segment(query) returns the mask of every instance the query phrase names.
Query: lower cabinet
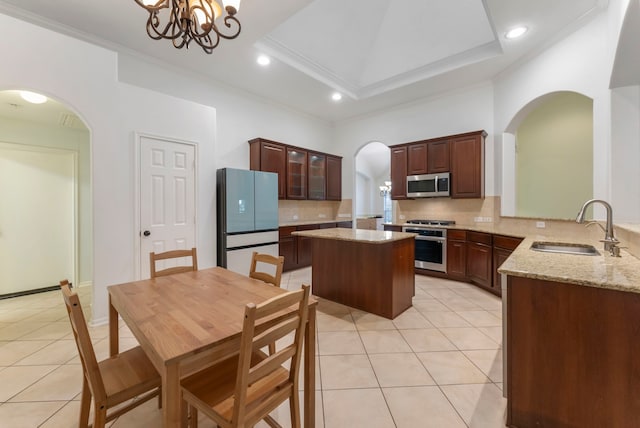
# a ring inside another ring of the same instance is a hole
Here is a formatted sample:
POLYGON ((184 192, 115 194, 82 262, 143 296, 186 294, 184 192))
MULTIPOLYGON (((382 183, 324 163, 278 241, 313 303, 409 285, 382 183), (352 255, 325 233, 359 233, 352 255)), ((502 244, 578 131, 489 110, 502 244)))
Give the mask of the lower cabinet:
POLYGON ((398 225, 386 224, 383 225, 384 231, 391 231, 402 232, 402 226, 398 225))
POLYGON ((291 235, 295 231, 312 230, 324 228, 347 227, 351 228, 351 221, 345 222, 332 222, 293 226, 281 226, 279 229, 279 255, 284 256, 285 259, 283 271, 288 271, 310 266, 312 262, 312 238, 291 235))
POLYGON ((290 234, 296 230, 296 226, 279 227, 279 255, 284 257, 284 265, 283 270, 286 271, 295 269, 297 265, 297 254, 296 237, 290 234))
POLYGON ((450 229, 447 233, 447 276, 454 280, 470 282, 497 295, 501 296, 501 277, 497 270, 521 242, 522 238, 472 231, 450 229))
POLYGON ((466 231, 462 230, 449 230, 447 236, 447 274, 451 279, 460 280, 467 280, 466 267, 466 231))

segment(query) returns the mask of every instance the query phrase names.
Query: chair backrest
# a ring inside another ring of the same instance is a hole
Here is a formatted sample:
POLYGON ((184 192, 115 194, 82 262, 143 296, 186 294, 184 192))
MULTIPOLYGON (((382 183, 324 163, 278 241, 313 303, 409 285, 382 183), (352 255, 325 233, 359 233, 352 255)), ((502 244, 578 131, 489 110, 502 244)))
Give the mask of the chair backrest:
POLYGON ((150 277, 153 278, 160 276, 164 276, 178 273, 198 270, 197 261, 197 254, 196 247, 188 250, 173 250, 161 253, 150 252, 150 277), (161 270, 156 270, 156 261, 177 258, 182 258, 185 257, 190 257, 192 262, 191 265, 186 265, 176 266, 161 270))
POLYGON ((102 376, 98 364, 78 295, 70 290, 69 284, 67 280, 60 281, 60 286, 63 296, 81 361, 84 373, 86 379, 92 394, 96 401, 102 401, 106 400, 106 393, 102 376))
POLYGON ((292 393, 298 394, 297 387, 300 361, 305 325, 307 321, 310 286, 303 284, 300 290, 288 292, 257 305, 251 303, 246 305, 241 343, 232 420, 237 421, 250 421, 262 419, 266 409, 271 408, 281 402, 292 393), (292 343, 276 352, 263 358, 257 365, 251 366, 252 354, 271 343, 286 336, 291 332, 295 332, 292 343), (247 403, 247 390, 249 385, 260 385, 262 382, 268 390, 279 392, 259 399, 258 403, 247 403), (280 388, 280 384, 273 384, 274 380, 268 378, 277 370, 283 370, 283 363, 290 360, 288 376, 286 381, 287 387, 280 388), (279 319, 275 324, 262 329, 260 323, 274 318, 279 319), (276 314, 295 305, 296 310, 280 317, 276 314))
POLYGON ((280 288, 282 274, 284 265, 284 257, 280 256, 276 257, 268 254, 260 254, 256 252, 253 252, 249 275, 251 277, 274 285, 280 288), (275 270, 275 274, 274 275, 261 271, 257 271, 257 263, 265 263, 274 266, 275 270))

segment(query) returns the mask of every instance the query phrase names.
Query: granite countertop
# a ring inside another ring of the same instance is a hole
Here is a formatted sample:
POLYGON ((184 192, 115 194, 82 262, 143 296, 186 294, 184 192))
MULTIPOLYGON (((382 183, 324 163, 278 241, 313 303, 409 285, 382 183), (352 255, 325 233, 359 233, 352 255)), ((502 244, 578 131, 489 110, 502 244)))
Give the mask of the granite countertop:
POLYGON ((279 223, 279 227, 296 226, 308 225, 323 224, 330 223, 351 222, 352 220, 349 216, 349 218, 326 219, 310 220, 298 220, 279 223))
POLYGON ((513 276, 552 281, 630 292, 640 293, 640 260, 622 249, 622 257, 614 257, 603 250, 601 243, 588 241, 578 238, 569 240, 565 238, 555 239, 548 237, 527 237, 501 266, 497 272, 513 276), (601 255, 591 256, 543 252, 531 250, 531 244, 535 241, 558 242, 594 245, 601 255))
POLYGON ((385 243, 407 239, 414 239, 416 235, 412 233, 384 231, 372 230, 338 228, 331 228, 327 229, 322 229, 292 232, 292 234, 306 237, 327 239, 362 242, 366 242, 375 244, 380 243, 385 243))

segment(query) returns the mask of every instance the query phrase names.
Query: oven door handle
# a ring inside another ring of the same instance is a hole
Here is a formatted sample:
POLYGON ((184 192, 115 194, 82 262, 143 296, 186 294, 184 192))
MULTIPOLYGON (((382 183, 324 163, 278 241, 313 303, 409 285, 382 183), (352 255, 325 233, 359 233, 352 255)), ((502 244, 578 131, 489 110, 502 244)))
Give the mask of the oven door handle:
POLYGON ((434 241, 445 242, 446 240, 446 238, 442 237, 437 237, 425 236, 421 236, 419 235, 414 239, 419 240, 423 240, 434 241))

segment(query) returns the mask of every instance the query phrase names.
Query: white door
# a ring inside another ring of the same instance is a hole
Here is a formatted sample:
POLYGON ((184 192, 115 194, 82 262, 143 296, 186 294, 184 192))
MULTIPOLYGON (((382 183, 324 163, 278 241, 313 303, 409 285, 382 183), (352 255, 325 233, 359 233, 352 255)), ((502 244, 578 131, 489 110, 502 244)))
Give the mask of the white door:
MULTIPOLYGON (((196 246, 195 173, 195 145, 140 135, 140 225, 141 241, 140 266, 142 279, 150 276, 149 252, 160 252, 177 249, 188 249, 196 246)), ((176 261, 171 262, 159 262, 157 268, 161 269, 174 265, 176 261)))
POLYGON ((14 144, 0 143, 0 294, 7 294, 54 286, 62 279, 67 278, 74 283, 75 263, 75 156, 74 152, 14 144))

